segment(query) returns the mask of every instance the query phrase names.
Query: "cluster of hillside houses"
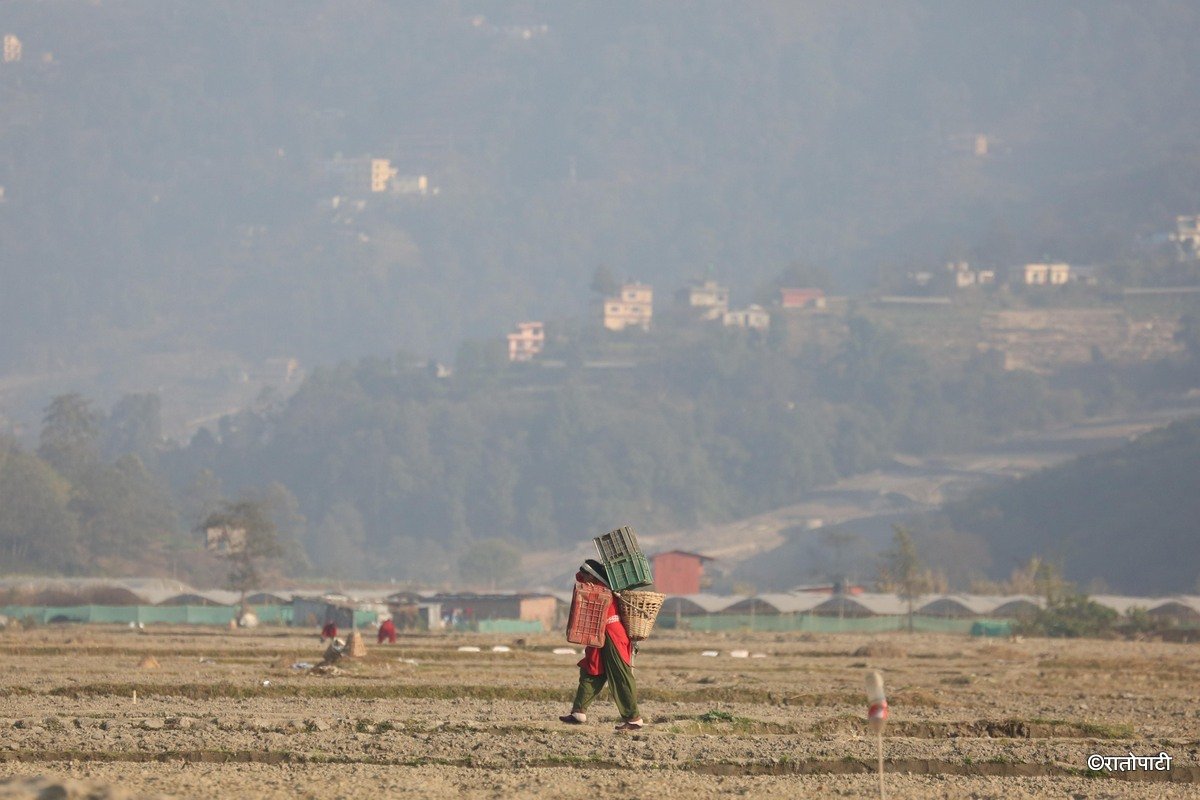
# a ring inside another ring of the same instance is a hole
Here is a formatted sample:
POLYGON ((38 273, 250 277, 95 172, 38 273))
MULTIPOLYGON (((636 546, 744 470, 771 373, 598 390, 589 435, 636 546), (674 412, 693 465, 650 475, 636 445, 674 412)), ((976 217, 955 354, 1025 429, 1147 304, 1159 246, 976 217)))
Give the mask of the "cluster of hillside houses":
MULTIPOLYGON (((828 300, 823 289, 811 287, 782 287, 769 308, 753 303, 743 307, 733 307, 730 302, 730 289, 711 279, 697 279, 675 292, 675 306, 691 314, 694 319, 717 322, 726 327, 762 331, 770 328, 773 313, 824 310, 828 300)), ((599 322, 604 329, 617 332, 633 329, 650 331, 654 320, 654 288, 638 281, 619 285, 613 296, 603 298, 600 308, 599 322)), ((912 300, 950 302, 947 296, 921 297, 919 293, 938 288, 961 290, 995 285, 1002 281, 996 270, 975 268, 966 261, 947 262, 943 275, 932 271, 914 271, 906 275, 908 286, 919 294, 912 300)), ((1049 261, 1027 263, 1011 267, 1003 277, 1006 285, 1024 287, 1060 287, 1076 283, 1094 285, 1097 281, 1094 268, 1073 266, 1065 262, 1049 261)), ((544 323, 540 321, 520 321, 507 336, 508 357, 511 362, 530 362, 543 353, 546 341, 544 323)), ((1169 236, 1183 250, 1200 255, 1200 216, 1178 217, 1177 230, 1169 236)), ((881 302, 897 302, 910 298, 892 296, 879 298, 881 302)))
MULTIPOLYGON (((571 598, 570 590, 500 593, 394 591, 387 589, 358 589, 333 592, 314 590, 270 590, 250 595, 247 600, 262 622, 316 629, 331 621, 344 630, 354 627, 369 628, 390 617, 401 630, 461 630, 510 634, 547 632, 562 629, 571 598)), ((238 593, 221 590, 198 590, 176 581, 160 579, 8 579, 0 581, 0 592, 22 603, 0 606, 0 615, 43 623, 68 622, 229 624, 240 610, 238 593)), ((894 594, 855 591, 842 593, 827 586, 756 595, 668 594, 658 621, 665 628, 797 630, 801 629, 860 630, 894 630, 903 627, 909 608, 908 601, 894 594)), ((1027 595, 991 596, 935 593, 913 600, 915 615, 932 623, 957 621, 959 626, 929 628, 966 631, 971 620, 1014 620, 1043 606, 1043 599, 1027 595)), ((1090 599, 1123 615, 1135 609, 1185 629, 1200 628, 1200 596, 1145 598, 1098 594, 1090 599)))
MULTIPOLYGON (((770 327, 771 311, 755 303, 739 308, 730 307, 730 289, 712 280, 694 280, 674 294, 676 307, 703 321, 718 321, 725 327, 764 331, 770 327)), ((637 282, 621 284, 613 296, 604 298, 601 305, 600 323, 604 329, 617 332, 633 329, 650 331, 654 317, 654 290, 652 286, 637 282)), ((516 330, 507 335, 509 360, 515 362, 529 362, 542 353, 545 343, 544 324, 539 321, 524 321, 516 323, 516 330)), ((825 291, 817 288, 780 288, 774 310, 778 312, 826 308, 825 291)))

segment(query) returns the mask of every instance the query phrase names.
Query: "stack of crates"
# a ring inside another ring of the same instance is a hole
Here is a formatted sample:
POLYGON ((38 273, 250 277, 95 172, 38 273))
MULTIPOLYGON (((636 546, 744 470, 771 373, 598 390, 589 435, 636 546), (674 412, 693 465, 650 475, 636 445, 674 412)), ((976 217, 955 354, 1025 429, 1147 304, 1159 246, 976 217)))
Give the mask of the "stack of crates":
POLYGON ((652 580, 651 568, 647 559, 638 545, 636 535, 631 527, 625 526, 598 537, 593 540, 605 568, 611 589, 616 592, 651 584, 652 580))

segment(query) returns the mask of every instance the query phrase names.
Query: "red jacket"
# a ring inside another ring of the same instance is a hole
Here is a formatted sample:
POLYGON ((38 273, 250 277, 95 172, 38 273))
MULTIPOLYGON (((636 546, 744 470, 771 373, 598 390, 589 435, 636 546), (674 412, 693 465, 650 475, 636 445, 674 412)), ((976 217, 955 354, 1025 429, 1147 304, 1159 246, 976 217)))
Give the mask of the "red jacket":
POLYGON ((377 643, 381 644, 386 640, 391 643, 395 644, 397 637, 397 632, 392 620, 388 619, 381 624, 377 635, 377 643))
MULTIPOLYGON (((631 649, 631 644, 626 631, 620 619, 615 601, 609 604, 605 629, 606 637, 615 647, 623 661, 627 664, 632 664, 631 649)), ((578 664, 588 675, 597 676, 605 673, 603 662, 601 656, 601 648, 589 646, 585 648, 584 658, 578 664)))

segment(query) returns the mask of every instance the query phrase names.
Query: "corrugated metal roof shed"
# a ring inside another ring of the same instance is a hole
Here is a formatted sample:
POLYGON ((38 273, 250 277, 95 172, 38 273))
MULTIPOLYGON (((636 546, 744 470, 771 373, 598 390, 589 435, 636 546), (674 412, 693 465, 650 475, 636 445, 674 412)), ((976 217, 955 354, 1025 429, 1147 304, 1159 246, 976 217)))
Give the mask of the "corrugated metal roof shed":
POLYGON ((741 595, 723 596, 704 593, 688 595, 670 595, 665 600, 659 615, 672 615, 677 613, 683 616, 697 616, 705 614, 720 613, 726 610, 734 604, 742 601, 747 598, 741 595))
POLYGON ((177 594, 163 600, 156 605, 170 606, 195 605, 232 606, 239 602, 241 596, 239 592, 224 590, 215 589, 211 590, 193 590, 177 594))
POLYGON ((285 605, 290 603, 297 593, 290 590, 262 590, 247 595, 247 603, 254 605, 285 605))
POLYGON ((724 613, 737 614, 761 613, 766 614, 803 613, 811 610, 827 599, 824 595, 809 594, 773 593, 766 593, 738 601, 724 609, 724 613))
POLYGON ((963 596, 943 595, 932 599, 914 608, 922 615, 954 618, 955 617, 968 617, 981 615, 993 607, 993 603, 982 598, 975 598, 963 596))
MULTIPOLYGON (((888 616, 908 613, 908 602, 893 594, 862 593, 857 595, 836 595, 825 600, 812 610, 814 614, 822 616, 888 616)), ((914 608, 919 607, 923 598, 918 598, 914 603, 914 608)))
POLYGON ((1193 598, 1185 596, 1160 599, 1152 606, 1147 609, 1151 615, 1162 617, 1170 617, 1182 621, 1192 622, 1200 620, 1200 598, 1193 598))
POLYGON ((989 612, 990 616, 1010 618, 1038 611, 1044 606, 1044 599, 1033 595, 1016 595, 998 598, 1000 602, 989 612))

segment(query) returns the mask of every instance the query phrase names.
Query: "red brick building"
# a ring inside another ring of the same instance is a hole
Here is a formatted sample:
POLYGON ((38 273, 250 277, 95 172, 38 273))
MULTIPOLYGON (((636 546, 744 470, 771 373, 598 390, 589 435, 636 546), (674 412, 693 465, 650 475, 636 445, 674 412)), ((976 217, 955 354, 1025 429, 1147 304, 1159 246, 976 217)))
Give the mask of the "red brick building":
POLYGON ((677 550, 651 555, 654 582, 659 591, 665 594, 679 594, 688 595, 700 593, 703 570, 703 563, 714 559, 699 554, 677 550))

